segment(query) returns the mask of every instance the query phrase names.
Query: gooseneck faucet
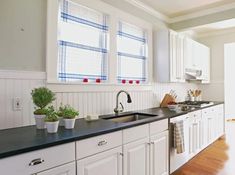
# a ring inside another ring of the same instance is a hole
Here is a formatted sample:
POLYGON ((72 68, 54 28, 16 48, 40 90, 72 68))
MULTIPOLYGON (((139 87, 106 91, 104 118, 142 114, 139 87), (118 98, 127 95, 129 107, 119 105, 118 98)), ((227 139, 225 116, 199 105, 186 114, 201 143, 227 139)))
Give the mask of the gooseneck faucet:
POLYGON ((123 107, 122 103, 120 103, 121 107, 121 109, 119 109, 119 96, 122 92, 126 94, 127 96, 127 103, 131 103, 132 102, 130 94, 126 91, 122 90, 121 90, 117 93, 116 98, 116 107, 114 108, 114 112, 117 114, 124 111, 124 107, 123 107))

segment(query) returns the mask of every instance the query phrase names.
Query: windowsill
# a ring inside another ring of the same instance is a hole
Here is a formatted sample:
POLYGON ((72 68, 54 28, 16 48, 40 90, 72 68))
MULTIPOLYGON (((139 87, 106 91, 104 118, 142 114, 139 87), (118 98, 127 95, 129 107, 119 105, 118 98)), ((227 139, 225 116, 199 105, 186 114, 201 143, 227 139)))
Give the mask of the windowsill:
POLYGON ((151 83, 141 84, 132 84, 106 83, 87 83, 69 82, 62 82, 54 81, 56 82, 51 81, 47 81, 47 87, 51 89, 52 91, 57 92, 107 92, 118 91, 122 89, 124 90, 131 91, 140 91, 144 90, 145 91, 152 90, 152 85, 151 83))

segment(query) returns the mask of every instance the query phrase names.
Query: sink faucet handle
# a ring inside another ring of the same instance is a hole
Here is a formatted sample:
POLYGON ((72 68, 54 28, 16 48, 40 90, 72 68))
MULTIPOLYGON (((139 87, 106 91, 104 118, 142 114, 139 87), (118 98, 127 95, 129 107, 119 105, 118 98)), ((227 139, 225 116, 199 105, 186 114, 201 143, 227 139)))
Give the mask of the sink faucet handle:
POLYGON ((124 107, 122 103, 120 101, 120 105, 121 107, 120 112, 123 112, 124 111, 124 107))

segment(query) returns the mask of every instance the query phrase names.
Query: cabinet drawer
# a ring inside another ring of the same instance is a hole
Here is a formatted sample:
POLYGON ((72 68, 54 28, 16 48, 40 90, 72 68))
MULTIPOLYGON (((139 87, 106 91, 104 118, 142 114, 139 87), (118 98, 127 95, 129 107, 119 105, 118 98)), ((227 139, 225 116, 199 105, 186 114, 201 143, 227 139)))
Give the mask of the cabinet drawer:
POLYGON ((127 129, 123 130, 123 143, 125 144, 139 139, 148 137, 149 135, 149 124, 144 124, 146 125, 143 125, 127 129))
POLYGON ((0 164, 1 174, 10 175, 16 174, 19 175, 27 175, 39 172, 48 169, 64 164, 70 162, 75 161, 75 143, 73 142, 74 143, 70 143, 52 147, 27 153, 22 154, 15 156, 10 157, 8 158, 0 159, 0 164))
POLYGON ((76 142, 76 153, 77 159, 81 159, 88 156, 101 152, 102 152, 109 149, 122 145, 122 131, 117 131, 119 132, 115 132, 108 134, 106 134, 95 137, 90 138, 79 141, 76 142))
POLYGON ((157 122, 150 123, 150 135, 157 134, 163 131, 168 130, 168 119, 163 119, 165 120, 155 121, 157 122))

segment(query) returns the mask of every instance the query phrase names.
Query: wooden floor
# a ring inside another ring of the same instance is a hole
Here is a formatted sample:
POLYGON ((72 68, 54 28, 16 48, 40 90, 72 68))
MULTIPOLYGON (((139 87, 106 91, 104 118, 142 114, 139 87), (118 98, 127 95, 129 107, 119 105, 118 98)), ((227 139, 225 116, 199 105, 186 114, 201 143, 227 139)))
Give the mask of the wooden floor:
POLYGON ((226 135, 225 137, 220 139, 214 143, 204 150, 182 167, 171 175, 235 175, 235 122, 227 122, 226 125, 226 135))

